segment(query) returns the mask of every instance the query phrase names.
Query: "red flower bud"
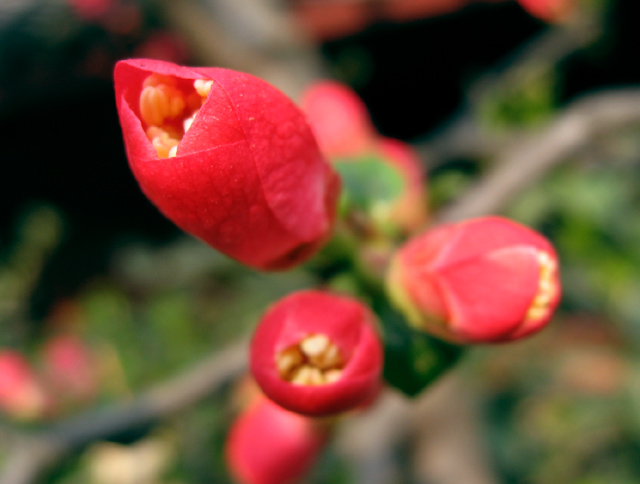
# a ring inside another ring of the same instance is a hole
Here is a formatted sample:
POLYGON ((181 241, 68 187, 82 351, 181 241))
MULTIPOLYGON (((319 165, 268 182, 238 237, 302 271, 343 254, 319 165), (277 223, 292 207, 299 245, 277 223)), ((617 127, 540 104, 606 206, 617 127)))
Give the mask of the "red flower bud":
POLYGON ((144 193, 176 225, 244 264, 264 270, 288 268, 311 256, 329 236, 332 226, 340 181, 320 153, 315 140, 301 112, 286 96, 265 82, 247 74, 216 68, 188 68, 162 61, 138 59, 118 62, 115 69, 116 100, 130 166, 144 193))
POLYGON ((253 376, 267 396, 286 409, 304 414, 318 416, 333 414, 354 408, 366 402, 378 390, 383 359, 382 347, 375 328, 372 314, 363 304, 351 298, 318 291, 309 290, 295 293, 279 301, 264 315, 253 337, 250 352, 250 365, 253 376))
POLYGON ((575 0, 518 0, 523 9, 524 9, 532 15, 548 22, 554 22, 566 20, 575 10, 575 0))
POLYGON ((28 362, 20 353, 10 350, 0 350, 0 409, 15 418, 29 420, 42 416, 46 406, 46 398, 41 386, 28 362))
POLYGON ((497 342, 518 339, 541 329, 549 320, 559 301, 560 296, 557 257, 552 245, 541 235, 517 223, 498 217, 487 217, 437 227, 409 240, 395 255, 387 279, 389 292, 393 301, 405 314, 412 324, 447 340, 462 343, 497 342))
POLYGON ((354 91, 346 85, 331 81, 321 81, 310 86, 303 95, 301 106, 307 117, 313 131, 324 154, 331 158, 347 157, 360 155, 369 147, 376 135, 366 106, 354 91))
POLYGON ((314 463, 326 439, 326 432, 312 419, 283 409, 263 396, 259 396, 248 409, 243 412, 233 424, 226 445, 226 457, 228 468, 239 483, 246 484, 286 484, 298 479, 308 472, 314 463))

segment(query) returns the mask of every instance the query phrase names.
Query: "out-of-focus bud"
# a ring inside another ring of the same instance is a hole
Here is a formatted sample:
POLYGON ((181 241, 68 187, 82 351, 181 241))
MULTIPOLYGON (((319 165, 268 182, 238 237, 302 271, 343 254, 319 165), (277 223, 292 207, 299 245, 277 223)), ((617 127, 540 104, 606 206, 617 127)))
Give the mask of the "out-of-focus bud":
POLYGON ((373 216, 382 217, 383 221, 399 228, 406 233, 412 233, 425 225, 427 220, 427 208, 425 184, 423 167, 417 154, 410 145, 398 140, 383 137, 379 142, 378 150, 384 160, 397 169, 403 181, 403 186, 399 196, 395 200, 391 200, 387 205, 379 207, 379 213, 373 216))
POLYGON ((575 10, 576 6, 576 0, 518 0, 519 4, 528 12, 532 15, 537 17, 547 22, 557 22, 567 20, 575 10))
POLYGON ((70 401, 86 401, 92 399, 97 391, 97 375, 95 362, 88 348, 82 340, 73 335, 63 335, 50 339, 43 348, 43 360, 45 376, 52 389, 57 393, 60 399, 70 401))
POLYGON ((386 18, 403 21, 442 15, 460 10, 473 0, 388 0, 381 2, 380 14, 386 18))
POLYGON ((226 444, 226 457, 228 468, 237 481, 242 484, 287 484, 299 479, 309 471, 319 454, 327 437, 327 431, 312 419, 283 409, 263 396, 259 396, 237 419, 232 425, 226 444))
POLYGON ((156 60, 137 59, 118 62, 115 69, 116 100, 130 166, 145 195, 176 225, 244 264, 263 270, 286 269, 300 263, 315 253, 331 234, 340 182, 337 176, 321 154, 302 112, 282 93, 267 83, 250 75, 220 68, 191 68, 156 60))
POLYGON ((410 239, 394 256, 387 278, 388 292, 393 302, 407 317, 410 322, 417 327, 449 341, 460 343, 502 342, 521 338, 541 329, 549 320, 558 304, 561 292, 558 271, 557 257, 554 249, 547 239, 529 228, 500 217, 487 217, 436 227, 410 239))
POLYGON ((21 420, 32 420, 43 416, 46 405, 46 398, 43 390, 27 360, 18 351, 6 350, 0 350, 0 409, 12 417, 21 420))
POLYGON ((250 368, 255 379, 267 396, 286 409, 307 415, 320 416, 333 414, 355 408, 367 402, 379 389, 383 358, 383 352, 372 315, 366 306, 354 299, 320 291, 308 290, 292 294, 279 301, 262 318, 251 342, 250 357, 250 368))
POLYGON ((303 95, 301 103, 302 110, 307 114, 307 118, 312 129, 324 154, 330 158, 335 159, 346 157, 358 156, 368 149, 376 136, 376 132, 370 119, 368 111, 365 105, 355 92, 349 86, 333 81, 322 81, 314 84, 307 89, 303 95))
POLYGON ((77 16, 86 21, 94 21, 106 15, 109 10, 114 3, 114 0, 67 0, 67 2, 71 7, 77 16))

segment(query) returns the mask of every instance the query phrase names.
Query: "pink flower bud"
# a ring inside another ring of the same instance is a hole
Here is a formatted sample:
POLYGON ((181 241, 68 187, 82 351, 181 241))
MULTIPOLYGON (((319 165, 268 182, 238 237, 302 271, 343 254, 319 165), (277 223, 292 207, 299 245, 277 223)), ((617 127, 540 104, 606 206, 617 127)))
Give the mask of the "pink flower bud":
POLYGON ((250 352, 250 365, 253 376, 267 396, 286 409, 307 415, 320 416, 333 414, 354 408, 366 402, 378 391, 383 360, 383 352, 372 315, 366 306, 355 299, 319 291, 309 290, 292 294, 279 301, 264 315, 253 337, 250 352))
POLYGON ((26 420, 31 420, 42 416, 46 406, 46 399, 43 391, 31 367, 27 361, 20 353, 10 350, 0 350, 0 409, 15 418, 26 420))
POLYGON ((94 397, 97 391, 97 375, 94 360, 88 348, 83 341, 73 335, 63 335, 50 339, 43 348, 43 359, 45 374, 52 388, 64 399, 86 401, 94 397))
POLYGON ((324 154, 331 158, 347 157, 360 155, 368 149, 376 135, 366 106, 354 91, 346 85, 332 81, 321 81, 310 86, 303 95, 301 106, 307 117, 313 131, 324 154))
POLYGON ((524 9, 532 15, 548 22, 556 22, 566 20, 575 10, 575 0, 518 0, 523 9, 524 9))
POLYGON ((423 167, 417 154, 410 145, 398 140, 383 137, 379 142, 378 148, 383 159, 398 170, 404 182, 404 186, 400 196, 389 208, 389 212, 386 216, 393 224, 399 226, 406 232, 413 232, 424 226, 427 220, 426 194, 423 167))
POLYGON ((311 131, 299 109, 283 94, 262 80, 246 74, 219 68, 189 68, 162 61, 138 59, 118 62, 115 69, 116 100, 130 166, 144 193, 162 213, 184 230, 200 238, 215 248, 247 265, 264 270, 289 268, 311 256, 331 234, 340 180, 320 153, 311 131))
POLYGON ((394 256, 387 280, 390 297, 414 326, 450 341, 461 343, 499 342, 517 339, 539 330, 549 321, 559 301, 560 291, 557 256, 553 247, 543 236, 524 226, 500 217, 485 217, 437 227, 409 240, 394 256))
POLYGON ((229 470, 240 484, 288 484, 300 478, 311 469, 326 440, 326 431, 310 418, 283 409, 263 396, 259 396, 248 409, 243 412, 233 424, 226 443, 226 459, 229 470))

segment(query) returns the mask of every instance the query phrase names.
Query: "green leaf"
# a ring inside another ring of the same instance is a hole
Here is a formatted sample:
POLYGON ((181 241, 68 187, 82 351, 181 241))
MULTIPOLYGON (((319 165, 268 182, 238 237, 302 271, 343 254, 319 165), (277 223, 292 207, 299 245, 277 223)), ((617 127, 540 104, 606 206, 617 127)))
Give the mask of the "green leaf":
POLYGON ((382 323, 384 332, 385 357, 384 376, 387 383, 411 397, 416 396, 453 366, 460 358, 464 351, 462 347, 450 344, 413 329, 406 322, 403 317, 386 303, 377 302, 375 309, 382 323))
POLYGON ((395 201, 401 194, 404 186, 404 181, 398 170, 381 158, 374 156, 367 156, 360 158, 334 162, 334 166, 341 176, 345 195, 348 204, 357 208, 367 211, 376 204, 395 201))

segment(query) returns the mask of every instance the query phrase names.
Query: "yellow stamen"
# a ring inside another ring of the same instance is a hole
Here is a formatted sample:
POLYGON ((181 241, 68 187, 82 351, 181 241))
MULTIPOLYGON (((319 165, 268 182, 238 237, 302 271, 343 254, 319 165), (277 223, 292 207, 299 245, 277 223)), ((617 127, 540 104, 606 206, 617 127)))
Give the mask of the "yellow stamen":
POLYGON ((185 101, 180 90, 172 86, 162 84, 155 86, 148 86, 143 89, 140 98, 140 111, 143 121, 149 126, 162 126, 166 120, 175 119, 182 115, 185 105, 185 101))
POLYGON ((148 129, 146 133, 157 153, 159 158, 165 158, 170 157, 171 150, 175 148, 176 150, 180 140, 180 135, 173 130, 160 128, 155 126, 153 126, 148 129))
POLYGON ((197 93, 202 97, 206 98, 210 92, 213 82, 212 80, 198 79, 194 81, 194 87, 197 93))
POLYGON ((340 379, 344 365, 339 348, 324 334, 312 334, 304 338, 297 344, 283 350, 276 357, 276 364, 281 378, 294 384, 303 385, 320 385, 334 382, 340 379))
POLYGON ((163 158, 177 156, 177 147, 185 133, 189 130, 199 110, 204 103, 213 84, 212 80, 199 79, 194 81, 192 88, 178 85, 178 79, 157 74, 152 74, 144 80, 139 102, 140 116, 146 128, 147 136, 156 150, 158 157, 163 158))
POLYGON ((544 252, 539 252, 537 256, 540 269, 540 275, 538 289, 524 320, 535 320, 546 316, 549 311, 549 306, 557 290, 556 281, 557 265, 550 255, 544 252))

